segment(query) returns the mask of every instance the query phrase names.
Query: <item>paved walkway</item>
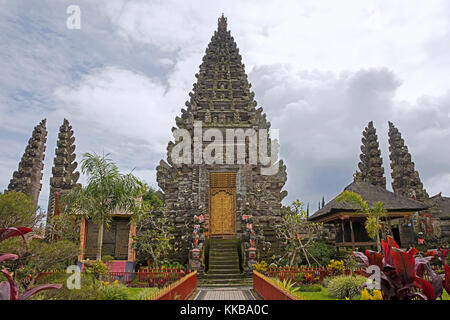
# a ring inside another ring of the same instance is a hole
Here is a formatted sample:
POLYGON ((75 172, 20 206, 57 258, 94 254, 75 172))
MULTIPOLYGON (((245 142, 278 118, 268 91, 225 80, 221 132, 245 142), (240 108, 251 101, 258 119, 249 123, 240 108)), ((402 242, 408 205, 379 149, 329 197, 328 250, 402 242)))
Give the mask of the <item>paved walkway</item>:
POLYGON ((252 288, 198 288, 199 293, 195 296, 194 300, 255 300, 255 299, 250 290, 252 288))

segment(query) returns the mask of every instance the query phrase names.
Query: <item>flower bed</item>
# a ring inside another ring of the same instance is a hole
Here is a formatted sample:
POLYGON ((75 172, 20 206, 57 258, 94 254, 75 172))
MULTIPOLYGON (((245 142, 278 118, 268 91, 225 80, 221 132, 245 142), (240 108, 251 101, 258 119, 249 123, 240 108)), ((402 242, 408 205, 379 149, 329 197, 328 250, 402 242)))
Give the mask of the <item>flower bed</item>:
MULTIPOLYGON (((269 277, 274 278, 281 280, 289 280, 299 285, 322 284, 325 277, 333 276, 341 274, 347 275, 351 274, 351 270, 345 269, 337 270, 333 268, 321 267, 305 267, 282 267, 268 268, 264 274, 269 277)), ((355 274, 359 274, 362 272, 358 270, 353 273, 355 274)))
POLYGON ((188 273, 191 272, 181 269, 152 269, 147 272, 110 272, 102 278, 106 281, 112 282, 116 280, 130 287, 164 287, 180 279, 188 273))
MULTIPOLYGON (((175 282, 191 272, 192 271, 178 268, 164 268, 162 269, 150 269, 143 272, 109 272, 106 274, 100 276, 101 281, 112 283, 117 281, 130 287, 139 287, 143 288, 148 287, 153 287, 162 288, 175 282)), ((37 279, 41 279, 47 276, 57 273, 65 273, 64 269, 63 271, 53 271, 43 272, 38 275, 37 279)))

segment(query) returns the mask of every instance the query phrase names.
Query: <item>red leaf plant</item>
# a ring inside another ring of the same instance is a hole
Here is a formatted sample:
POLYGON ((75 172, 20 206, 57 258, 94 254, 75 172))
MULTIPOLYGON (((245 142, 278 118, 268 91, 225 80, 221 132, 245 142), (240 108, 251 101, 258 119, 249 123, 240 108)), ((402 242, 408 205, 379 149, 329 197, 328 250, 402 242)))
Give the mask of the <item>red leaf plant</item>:
MULTIPOLYGON (((19 297, 17 285, 7 270, 3 269, 0 272, 6 277, 7 281, 0 282, 0 300, 26 300, 33 295, 43 290, 55 289, 59 289, 63 286, 60 284, 45 284, 34 287, 25 291, 19 297)), ((16 236, 21 236, 24 242, 26 243, 25 235, 33 230, 29 228, 0 228, 0 242, 8 238, 16 236)), ((5 254, 0 254, 0 262, 16 260, 18 259, 18 255, 12 254, 7 253, 5 254)))
MULTIPOLYGON (((352 253, 363 262, 365 266, 375 265, 380 268, 381 288, 384 300, 409 300, 413 299, 434 300, 439 297, 441 297, 445 283, 441 275, 435 273, 431 266, 430 262, 433 256, 421 257, 413 257, 419 252, 414 248, 407 251, 400 249, 398 245, 393 238, 388 236, 387 241, 381 240, 382 253, 366 250, 365 253, 359 252, 352 253)), ((372 274, 363 272, 367 278, 372 274)))
POLYGON ((450 250, 445 250, 441 248, 438 250, 436 250, 435 254, 441 262, 444 267, 444 271, 445 277, 443 281, 443 286, 446 291, 450 296, 450 268, 447 263, 447 258, 450 251, 450 250))

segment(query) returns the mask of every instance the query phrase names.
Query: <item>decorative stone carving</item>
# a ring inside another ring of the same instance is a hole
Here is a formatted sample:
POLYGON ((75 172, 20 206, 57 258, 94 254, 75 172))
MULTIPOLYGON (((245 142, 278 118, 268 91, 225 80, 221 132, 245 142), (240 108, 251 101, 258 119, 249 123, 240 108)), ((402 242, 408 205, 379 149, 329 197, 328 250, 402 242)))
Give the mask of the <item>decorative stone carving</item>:
POLYGON ((381 152, 379 146, 376 130, 373 125, 371 120, 368 125, 364 130, 363 134, 360 159, 362 159, 358 165, 361 173, 361 178, 362 180, 371 184, 386 188, 386 179, 384 176, 384 169, 382 163, 381 152))
POLYGON ((34 198, 35 205, 38 205, 39 195, 42 187, 41 180, 43 175, 42 171, 44 167, 44 162, 47 138, 46 119, 44 119, 35 127, 21 160, 18 166, 18 170, 13 173, 13 177, 8 186, 8 191, 22 192, 23 193, 34 198))
MULTIPOLYGON (((55 194, 56 192, 61 195, 75 187, 80 176, 80 173, 75 171, 78 165, 75 160, 76 156, 74 152, 76 148, 72 127, 67 119, 64 119, 63 123, 60 127, 57 143, 57 147, 55 151, 54 165, 52 169, 52 176, 50 179, 50 191, 47 215, 47 227, 50 223, 50 220, 55 212, 55 194)), ((45 238, 52 239, 52 235, 47 233, 45 238)))
POLYGON ((422 201, 428 200, 429 196, 423 186, 418 173, 415 169, 414 162, 411 161, 411 155, 409 154, 407 146, 405 145, 400 133, 393 123, 389 122, 389 145, 392 174, 392 187, 395 193, 396 193, 422 201))

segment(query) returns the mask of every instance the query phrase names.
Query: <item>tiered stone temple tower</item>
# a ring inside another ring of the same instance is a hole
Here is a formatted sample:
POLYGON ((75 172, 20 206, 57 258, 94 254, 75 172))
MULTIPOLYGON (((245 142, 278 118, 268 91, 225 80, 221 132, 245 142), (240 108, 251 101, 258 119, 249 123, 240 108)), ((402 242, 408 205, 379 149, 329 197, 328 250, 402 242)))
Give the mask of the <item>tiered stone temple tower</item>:
POLYGON ((393 123, 389 122, 389 130, 388 134, 389 138, 389 146, 392 174, 392 187, 394 192, 407 197, 416 199, 420 201, 425 201, 429 199, 429 197, 423 186, 418 173, 415 169, 415 165, 411 159, 411 155, 408 151, 408 149, 403 140, 400 133, 393 123))
MULTIPOLYGON (((267 250, 260 250, 259 254, 268 254, 275 251, 277 247, 275 228, 281 216, 281 201, 288 193, 282 190, 287 178, 286 169, 281 160, 272 167, 276 169, 274 174, 263 174, 262 168, 271 166, 265 163, 251 161, 250 142, 251 138, 238 139, 238 143, 232 146, 233 161, 228 160, 225 155, 229 145, 217 148, 212 152, 211 132, 215 142, 225 139, 228 129, 242 129, 242 133, 254 131, 258 141, 258 155, 262 152, 261 141, 269 142, 269 153, 278 149, 277 144, 270 148, 273 142, 269 136, 265 136, 259 131, 271 128, 262 109, 258 108, 239 53, 236 43, 227 28, 227 20, 223 15, 218 21, 218 29, 214 34, 208 46, 195 84, 181 116, 176 118, 177 129, 172 127, 175 137, 180 129, 185 129, 192 139, 187 149, 182 154, 186 161, 181 164, 173 159, 172 154, 176 145, 170 141, 167 150, 167 162, 162 160, 157 168, 157 181, 164 194, 171 220, 175 227, 177 245, 181 245, 180 260, 187 263, 189 252, 191 265, 197 261, 205 262, 201 257, 208 254, 203 247, 204 240, 212 238, 229 238, 241 240, 244 263, 254 259, 254 253, 259 245, 266 244, 267 250), (239 147, 245 146, 245 155, 238 163, 236 154, 239 147), (205 154, 216 156, 219 160, 212 163, 205 160, 205 154), (198 133, 203 136, 201 142, 198 133)), ((196 266, 201 269, 199 262, 196 266)))
POLYGON ((42 187, 41 180, 43 175, 42 171, 44 167, 44 162, 47 137, 46 123, 46 119, 44 119, 35 127, 21 160, 18 166, 18 170, 13 173, 13 176, 8 187, 8 191, 22 192, 23 193, 34 198, 35 205, 38 205, 39 195, 42 187))
POLYGON ((392 174, 392 187, 394 192, 403 196, 421 201, 429 206, 428 210, 420 212, 416 217, 415 223, 409 219, 403 219, 399 221, 400 235, 404 244, 408 243, 412 244, 416 243, 416 236, 414 232, 423 231, 426 236, 440 229, 440 217, 442 213, 436 205, 431 201, 429 196, 424 187, 417 170, 406 145, 398 129, 394 126, 392 122, 389 122, 389 146, 392 174))
MULTIPOLYGON (((74 133, 72 127, 67 119, 64 119, 63 123, 60 127, 57 143, 57 147, 55 151, 54 165, 52 169, 52 176, 50 179, 50 190, 47 217, 47 226, 49 226, 51 217, 59 210, 56 205, 60 196, 65 192, 70 190, 75 187, 80 176, 80 172, 74 172, 77 167, 76 156, 74 152, 76 147, 74 143, 75 141, 74 133)), ((52 235, 48 232, 46 232, 46 236, 51 238, 52 235)))
POLYGON ((370 121, 368 125, 365 129, 363 133, 362 143, 361 148, 360 162, 358 166, 360 170, 362 180, 370 184, 386 188, 386 179, 384 176, 384 169, 382 163, 381 152, 379 148, 378 138, 372 121, 370 121))

